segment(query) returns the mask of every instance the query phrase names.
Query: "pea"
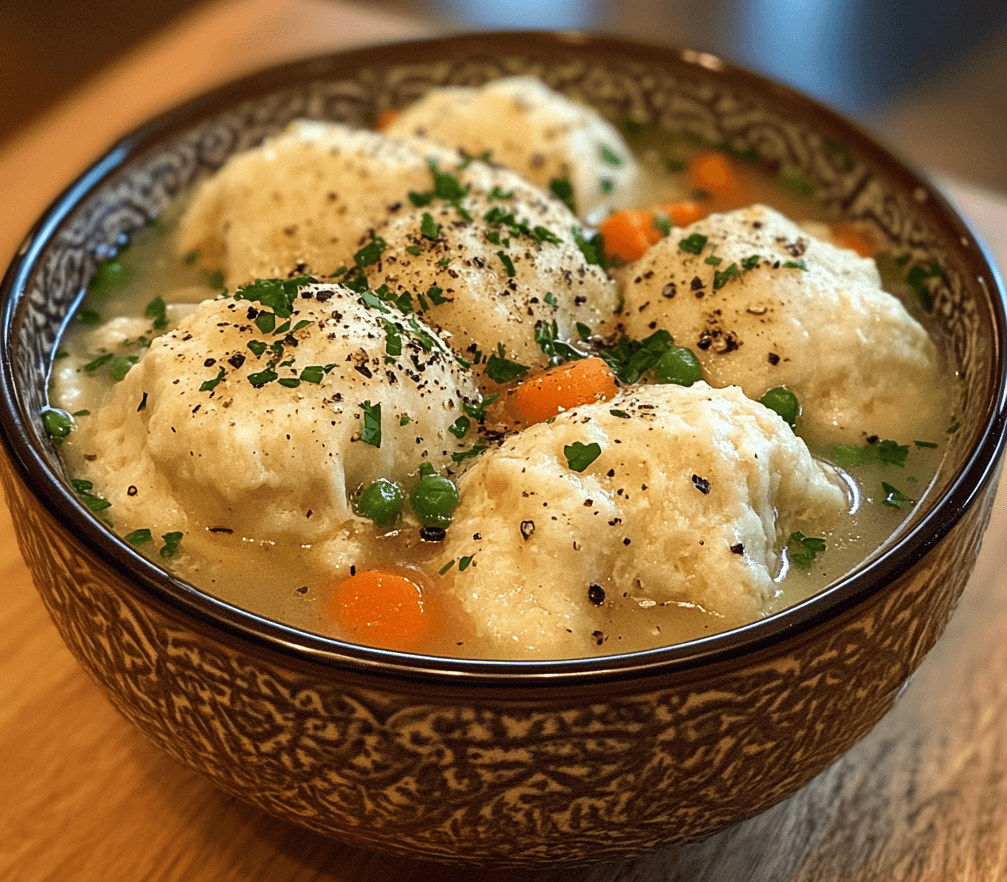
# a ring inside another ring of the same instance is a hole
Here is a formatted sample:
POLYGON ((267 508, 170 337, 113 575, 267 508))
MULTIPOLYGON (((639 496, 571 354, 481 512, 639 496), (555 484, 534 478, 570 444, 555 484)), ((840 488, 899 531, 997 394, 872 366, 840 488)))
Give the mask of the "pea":
POLYGON ((357 514, 370 519, 378 526, 388 526, 397 518, 403 507, 404 501, 402 489, 394 482, 383 478, 379 478, 366 487, 356 500, 354 507, 357 514))
POLYGON ((800 407, 797 397, 790 391, 782 387, 776 387, 766 392, 760 399, 760 403, 777 413, 782 418, 793 428, 800 413, 800 407))
POLYGON ((50 409, 43 412, 42 417, 43 426, 50 437, 56 440, 61 440, 67 437, 71 432, 73 425, 73 421, 70 415, 66 411, 55 409, 50 409))
POLYGON ((450 524, 454 510, 458 502, 458 492, 454 483, 445 477, 434 475, 424 475, 413 490, 410 497, 414 510, 422 523, 426 526, 435 526, 446 527, 450 524))
POLYGON ((672 346, 663 354, 654 367, 654 374, 659 383, 675 384, 687 387, 702 379, 702 369, 698 360, 693 352, 688 348, 676 346, 672 346))

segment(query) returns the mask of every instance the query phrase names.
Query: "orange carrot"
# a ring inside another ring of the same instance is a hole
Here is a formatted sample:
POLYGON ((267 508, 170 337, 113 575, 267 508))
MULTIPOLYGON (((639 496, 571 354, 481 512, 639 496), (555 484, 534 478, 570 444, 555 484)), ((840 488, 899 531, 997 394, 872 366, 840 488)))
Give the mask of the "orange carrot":
POLYGON ((378 115, 375 128, 379 131, 385 131, 395 120, 401 114, 401 109, 397 108, 387 108, 378 115))
POLYGON ((505 396, 504 405, 509 415, 518 423, 526 426, 541 422, 577 405, 608 400, 615 396, 617 389, 614 375, 606 363, 599 357, 591 357, 565 363, 530 377, 508 391, 505 396))
POLYGON ((681 227, 687 226, 705 216, 704 208, 698 202, 691 200, 684 200, 678 202, 661 204, 660 209, 674 225, 681 227))
POLYGON ((722 199, 733 200, 737 189, 737 177, 733 162, 727 155, 719 151, 709 151, 698 155, 688 163, 688 176, 693 186, 722 199))
POLYGON ((351 576, 336 585, 329 601, 329 612, 332 618, 349 637, 366 644, 392 649, 412 649, 427 636, 428 620, 422 589, 418 581, 399 573, 379 570, 366 570, 351 576))
POLYGON ((654 212, 643 210, 627 210, 614 213, 603 221, 600 228, 604 241, 605 256, 609 258, 617 257, 625 261, 633 261, 643 255, 650 246, 661 238, 661 234, 654 225, 654 212))
POLYGON ((847 248, 855 251, 862 257, 873 257, 877 250, 866 234, 853 224, 846 222, 835 222, 831 227, 833 238, 839 247, 847 248))

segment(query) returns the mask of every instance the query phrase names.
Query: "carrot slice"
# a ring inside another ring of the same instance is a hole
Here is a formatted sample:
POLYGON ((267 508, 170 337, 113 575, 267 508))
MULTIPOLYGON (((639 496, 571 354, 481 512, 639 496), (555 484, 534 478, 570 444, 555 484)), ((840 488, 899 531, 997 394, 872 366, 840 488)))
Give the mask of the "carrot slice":
POLYGON ((395 120, 401 113, 401 109, 397 108, 387 108, 378 115, 376 122, 376 129, 379 131, 385 131, 395 120))
POLYGON ((400 573, 377 570, 366 570, 352 575, 335 586, 329 601, 329 612, 332 618, 350 638, 365 644, 392 649, 407 649, 415 647, 425 638, 428 628, 428 618, 421 586, 414 580, 400 573))
POLYGON ((683 227, 703 218, 706 213, 700 203, 692 200, 684 200, 678 202, 661 204, 660 208, 676 226, 683 227))
POLYGON ((860 257, 873 257, 877 250, 867 236, 852 223, 844 222, 836 222, 830 227, 837 246, 854 250, 860 257))
POLYGON ((654 225, 654 212, 643 210, 626 210, 611 214, 599 227, 603 237, 605 256, 609 258, 616 257, 627 262, 635 260, 644 254, 649 246, 661 238, 661 233, 654 225))
POLYGON ((688 175, 691 183, 696 188, 726 200, 732 200, 736 193, 738 185, 733 161, 724 153, 717 151, 710 151, 698 155, 691 160, 688 166, 688 175))
POLYGON ((518 423, 526 426, 541 422, 566 410, 582 404, 608 400, 616 395, 617 387, 614 375, 606 363, 598 356, 573 361, 548 369, 525 380, 505 394, 504 405, 509 415, 518 423))

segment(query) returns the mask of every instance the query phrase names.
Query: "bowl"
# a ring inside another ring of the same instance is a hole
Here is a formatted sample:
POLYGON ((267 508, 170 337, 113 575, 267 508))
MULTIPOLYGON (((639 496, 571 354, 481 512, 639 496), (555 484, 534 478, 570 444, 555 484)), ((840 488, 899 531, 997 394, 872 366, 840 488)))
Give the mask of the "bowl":
POLYGON ((396 854, 467 865, 544 867, 622 858, 667 844, 700 840, 793 794, 868 732, 887 711, 949 621, 974 565, 994 497, 1004 446, 1004 292, 980 245, 933 186, 858 129, 806 97, 708 55, 573 33, 506 33, 462 36, 358 50, 277 67, 194 99, 123 138, 74 183, 34 226, 2 282, 0 472, 20 546, 43 601, 69 649, 123 715, 170 755, 237 797, 325 835, 396 854), (173 198, 228 159, 302 116, 369 125, 383 109, 405 105, 434 85, 479 83, 517 72, 534 73, 559 91, 592 104, 607 116, 682 130, 800 171, 839 218, 869 219, 913 259, 941 268, 926 284, 940 343, 962 381, 957 423, 937 486, 893 542, 852 573, 811 598, 747 626, 663 649, 584 660, 511 662, 444 659, 356 646, 272 622, 209 596, 157 567, 105 527, 77 499, 41 420, 54 350, 62 328, 102 258, 165 210, 173 198))

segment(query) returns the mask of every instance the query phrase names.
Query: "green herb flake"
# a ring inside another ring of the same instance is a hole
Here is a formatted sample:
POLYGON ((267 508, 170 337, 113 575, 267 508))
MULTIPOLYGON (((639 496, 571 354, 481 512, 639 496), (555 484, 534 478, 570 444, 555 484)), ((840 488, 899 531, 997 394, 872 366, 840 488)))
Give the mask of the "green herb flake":
POLYGON ((323 378, 325 371, 323 367, 318 365, 311 365, 303 368, 300 374, 300 380, 304 382, 315 384, 320 384, 323 378))
POLYGON ((418 256, 422 254, 423 250, 422 246, 418 245, 414 245, 412 246, 408 246, 404 249, 407 253, 413 256, 418 256))
POLYGON ((289 388, 298 388, 302 380, 296 377, 287 377, 278 379, 279 385, 289 388))
POLYGON ((757 265, 760 259, 760 255, 754 254, 744 258, 741 262, 742 269, 745 271, 750 271, 757 265))
POLYGON ((882 482, 881 485, 885 496, 881 501, 884 506, 900 510, 914 503, 915 501, 887 482, 882 482))
POLYGON ((443 289, 436 286, 432 286, 427 290, 426 295, 434 305, 440 305, 446 302, 449 302, 449 298, 443 297, 443 289))
POLYGON ((452 559, 438 570, 438 575, 443 576, 447 574, 455 564, 457 560, 452 559))
POLYGON ((81 307, 77 313, 77 318, 81 323, 89 325, 96 325, 100 324, 102 320, 99 312, 93 308, 81 307))
POLYGON ((497 353, 491 354, 486 363, 485 374, 498 383, 506 383, 525 375, 529 372, 529 367, 508 359, 504 355, 503 344, 499 344, 497 353))
POLYGON ((410 200, 414 206, 418 208, 428 206, 433 200, 435 195, 432 191, 420 193, 420 192, 411 191, 408 195, 410 200))
POLYGON ((704 262, 705 263, 712 266, 719 266, 722 262, 722 258, 714 256, 709 256, 711 257, 706 258, 704 262))
POLYGON ((487 201, 502 200, 513 198, 513 190, 509 191, 504 191, 496 184, 486 197, 487 201))
POLYGON ((71 414, 75 417, 78 417, 90 415, 92 411, 85 409, 76 411, 71 414))
POLYGON ((429 212, 425 212, 422 217, 420 229, 421 234, 426 238, 431 240, 435 240, 440 236, 441 226, 434 221, 433 217, 429 212))
POLYGON ((445 257, 438 260, 437 264, 441 267, 445 267, 449 266, 450 262, 450 258, 445 257))
POLYGON ((574 196, 574 192, 572 184, 567 177, 558 177, 550 180, 549 185, 549 190, 563 202, 571 212, 575 213, 574 196))
POLYGON ((97 357, 83 366, 83 370, 91 372, 108 363, 114 358, 114 353, 108 352, 97 357))
POLYGON ((731 279, 736 278, 740 275, 737 264, 733 262, 723 271, 714 270, 713 290, 718 290, 726 285, 731 279))
POLYGON ((587 325, 581 322, 576 322, 575 325, 576 329, 581 340, 587 341, 593 334, 592 329, 587 325))
POLYGON ((793 565, 805 570, 809 569, 817 554, 826 551, 826 544, 824 538, 816 537, 809 537, 798 531, 791 534, 787 543, 787 549, 789 560, 793 565))
POLYGON ((56 361, 69 357, 70 353, 64 349, 60 349, 53 355, 53 360, 56 361))
POLYGON ((781 265, 785 268, 798 269, 803 271, 807 271, 806 261, 802 260, 792 261, 787 261, 781 265))
POLYGON ((151 530, 146 528, 142 528, 133 531, 127 534, 123 537, 126 542, 134 546, 139 546, 148 544, 153 541, 151 530))
POLYGON ((268 347, 265 342, 257 340, 251 340, 246 345, 249 350, 253 352, 253 354, 259 357, 265 352, 268 347))
POLYGON ((399 425, 404 426, 408 425, 411 421, 409 416, 405 415, 402 415, 399 420, 399 425))
POLYGON ((611 178, 601 178, 599 182, 599 186, 602 193, 609 196, 614 190, 614 183, 611 178))
POLYGON ((357 251, 354 255, 354 261, 357 267, 362 269, 379 261, 386 245, 385 241, 380 237, 374 237, 372 241, 357 251))
POLYGON ((473 559, 474 555, 468 555, 470 556, 465 556, 459 559, 458 566, 459 572, 464 572, 469 566, 473 559))
POLYGON ((202 274, 207 287, 216 290, 223 290, 225 286, 225 279, 224 274, 220 269, 211 271, 204 271, 202 274))
POLYGON ((503 251, 498 251, 497 254, 504 266, 508 277, 511 278, 517 274, 512 259, 503 251))
POLYGON ((886 439, 873 444, 863 446, 843 445, 837 445, 829 448, 829 454, 833 461, 842 468, 847 469, 852 467, 874 463, 904 467, 907 461, 909 450, 908 445, 900 445, 895 441, 886 439))
POLYGON ((255 388, 260 388, 278 379, 278 374, 273 370, 268 368, 263 371, 248 375, 248 382, 255 388))
POLYGON ((604 241, 601 233, 596 233, 587 237, 582 230, 575 227, 571 229, 576 243, 588 265, 596 265, 604 267, 604 241))
POLYGON ((465 197, 469 191, 469 186, 463 186, 452 173, 440 171, 434 159, 429 161, 434 180, 434 193, 436 197, 451 201, 456 201, 465 197))
POLYGON ((708 242, 708 237, 698 233, 694 233, 678 242, 679 249, 688 253, 695 255, 699 255, 708 242))
POLYGON ((481 424, 485 421, 487 411, 490 406, 500 397, 500 393, 494 393, 484 398, 477 404, 466 402, 462 405, 466 414, 481 424))
POLYGON ((134 274, 133 269, 122 259, 128 249, 123 248, 117 257, 110 258, 100 263, 90 281, 87 289, 89 293, 98 294, 103 294, 112 289, 124 287, 132 278, 134 274))
POLYGON ((922 441, 918 440, 914 440, 914 444, 917 448, 930 449, 935 449, 939 447, 938 443, 934 442, 922 441))
POLYGON ((199 388, 199 392, 213 391, 226 375, 225 369, 221 366, 215 378, 203 382, 199 388))
POLYGON ((174 557, 179 553, 181 541, 183 537, 183 533, 179 531, 174 531, 162 535, 163 545, 159 552, 162 559, 170 559, 174 557))
POLYGON ((82 479, 71 479, 70 483, 74 491, 78 497, 87 508, 94 513, 99 513, 109 508, 112 504, 107 500, 90 492, 93 488, 92 482, 82 479))
POLYGON ((110 376, 116 382, 122 381, 129 371, 138 361, 139 357, 135 355, 129 355, 127 356, 118 356, 112 359, 110 363, 110 376))
POLYGON ((661 358, 673 345, 673 338, 666 330, 660 329, 640 341, 623 334, 613 347, 602 351, 598 354, 608 365, 622 384, 629 385, 636 383, 645 372, 653 368, 661 358))
POLYGON ((580 441, 564 446, 564 453, 569 469, 581 473, 595 461, 601 455, 601 448, 599 443, 584 444, 580 441))
POLYGON ((468 433, 471 425, 471 421, 469 417, 463 415, 458 418, 448 429, 456 438, 461 439, 468 433))
POLYGON ((381 447, 381 403, 373 404, 369 401, 365 401, 360 405, 363 411, 363 428, 361 434, 361 441, 377 448, 381 447))
MULTIPOLYGON (((559 338, 558 323, 554 320, 550 322, 540 321, 535 325, 534 334, 534 339, 543 353, 554 363, 559 363, 583 358, 585 354, 559 338)), ((585 325, 579 325, 587 331, 587 336, 590 336, 590 329, 585 325)))
POLYGON ((166 312, 166 306, 164 300, 159 296, 146 305, 145 311, 145 317, 151 319, 154 329, 161 329, 167 326, 168 322, 166 312))
POLYGON ((269 312, 260 312, 256 317, 254 321, 260 332, 268 334, 273 332, 276 326, 276 314, 269 312))
POLYGON ((783 191, 799 198, 808 198, 814 195, 814 187, 798 168, 791 167, 782 167, 778 173, 775 182, 777 187, 783 191))
POLYGON ((545 303, 554 308, 558 306, 558 303, 555 296, 552 292, 547 292, 544 297, 545 303))
POLYGON ((616 417, 620 419, 630 419, 630 415, 624 411, 619 409, 612 409, 608 411, 611 415, 616 417))
POLYGON ((481 438, 473 447, 468 450, 454 453, 451 456, 452 461, 456 463, 460 463, 468 459, 476 457, 488 448, 490 444, 481 438))
POLYGON ((200 257, 200 250, 192 250, 183 255, 182 261, 185 266, 192 266, 197 263, 200 257))

